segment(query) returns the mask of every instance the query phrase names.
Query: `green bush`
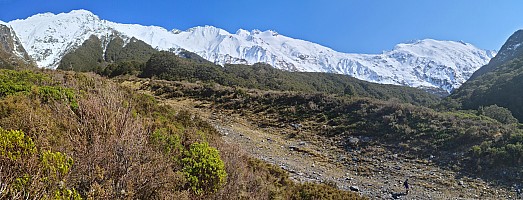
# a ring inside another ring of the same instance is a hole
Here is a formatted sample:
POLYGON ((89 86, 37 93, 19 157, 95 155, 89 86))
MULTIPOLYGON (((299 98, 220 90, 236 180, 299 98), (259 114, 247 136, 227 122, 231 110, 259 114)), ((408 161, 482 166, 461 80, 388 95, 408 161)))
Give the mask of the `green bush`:
POLYGON ((141 69, 142 67, 143 69, 143 63, 135 61, 124 61, 126 62, 114 63, 110 64, 101 71, 98 74, 112 78, 117 76, 130 74, 131 75, 135 75, 140 73, 141 69))
POLYGON ((67 101, 70 103, 71 109, 75 110, 78 109, 78 104, 76 100, 76 94, 72 89, 59 86, 48 86, 53 84, 51 80, 48 76, 38 73, 33 72, 28 70, 23 71, 5 70, 0 70, 0 97, 4 97, 10 95, 18 94, 19 93, 28 94, 32 92, 37 95, 37 97, 42 99, 43 102, 48 102, 51 100, 63 101, 67 101))
POLYGON ((82 198, 75 188, 71 189, 62 188, 64 189, 56 190, 54 193, 54 199, 57 200, 81 200, 82 198))
POLYGON ((0 70, 0 97, 5 97, 3 96, 11 95, 22 92, 30 92, 32 88, 35 84, 41 84, 45 82, 50 80, 49 78, 41 74, 35 73, 31 71, 27 70, 22 71, 6 70, 0 70))
POLYGON ((23 175, 25 176, 20 177, 15 179, 13 186, 13 189, 20 191, 24 189, 24 188, 29 186, 31 182, 32 177, 30 175, 26 174, 23 175))
POLYGON ((215 192, 225 184, 227 175, 224 164, 220 157, 218 150, 209 146, 207 142, 199 142, 191 144, 190 149, 186 153, 186 157, 182 159, 183 167, 184 165, 183 171, 190 185, 190 188, 194 193, 199 195, 205 192, 215 192))
POLYGON ((44 102, 48 102, 51 100, 62 101, 66 101, 70 103, 70 106, 72 110, 77 110, 78 108, 78 103, 76 99, 76 95, 74 91, 71 89, 58 86, 42 86, 37 88, 38 95, 41 97, 44 102))
POLYGON ((510 110, 506 108, 498 106, 496 104, 484 107, 480 107, 480 112, 484 115, 491 118, 496 120, 502 123, 507 124, 517 123, 518 121, 512 114, 510 110))
POLYGON ((152 133, 151 137, 153 144, 159 145, 163 152, 167 154, 170 154, 174 156, 173 158, 176 162, 178 156, 183 152, 183 145, 182 145, 180 136, 172 132, 166 128, 161 128, 156 130, 152 133))
POLYGON ((0 127, 0 155, 8 158, 12 160, 16 160, 20 158, 20 157, 24 155, 28 155, 32 154, 36 152, 36 148, 34 143, 32 139, 24 134, 24 132, 16 130, 5 130, 0 127))
POLYGON ((43 151, 42 153, 41 151, 41 159, 43 170, 47 173, 50 178, 53 178, 58 180, 68 173, 72 166, 74 162, 72 158, 60 152, 43 151))

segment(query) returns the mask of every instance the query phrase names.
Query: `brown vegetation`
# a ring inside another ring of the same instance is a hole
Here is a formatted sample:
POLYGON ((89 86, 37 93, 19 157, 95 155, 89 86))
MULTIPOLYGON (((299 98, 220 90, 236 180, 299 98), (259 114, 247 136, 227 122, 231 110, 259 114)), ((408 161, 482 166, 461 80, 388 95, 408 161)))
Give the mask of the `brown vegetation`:
MULTIPOLYGON (((7 92, 3 91, 0 101, 0 125, 7 133, 18 129, 34 142, 34 148, 20 154, 20 160, 0 154, 0 181, 3 198, 20 198, 39 199, 43 198, 66 199, 76 198, 99 199, 314 199, 321 198, 342 199, 356 199, 361 198, 352 193, 340 191, 330 186, 297 184, 289 180, 285 171, 249 158, 236 147, 223 142, 215 129, 197 116, 186 111, 176 110, 168 106, 160 106, 153 97, 136 93, 121 87, 111 81, 94 75, 60 71, 26 72, 0 71, 0 73, 12 73, 18 77, 14 82, 2 80, 6 85, 16 85, 7 92), (184 153, 196 142, 208 142, 212 148, 216 148, 225 165, 227 176, 225 184, 219 186, 218 191, 193 192, 187 174, 183 174, 184 164, 181 160, 191 154, 184 153), (39 88, 47 88, 45 93, 39 88)), ((22 149, 8 147, 6 151, 15 152, 22 149)))
POLYGON ((343 97, 319 93, 305 93, 256 90, 225 86, 182 82, 152 81, 144 81, 142 89, 149 90, 164 98, 191 99, 201 101, 220 112, 240 115, 263 128, 275 128, 299 123, 301 131, 289 133, 288 137, 298 137, 308 140, 333 143, 340 148, 352 149, 348 138, 367 138, 366 145, 379 144, 387 146, 395 152, 416 157, 437 157, 436 162, 439 166, 469 175, 499 182, 506 186, 522 180, 517 174, 521 172, 519 165, 523 160, 522 131, 516 124, 504 124, 492 118, 484 111, 457 111, 443 112, 420 106, 394 101, 383 101, 369 98, 343 97))

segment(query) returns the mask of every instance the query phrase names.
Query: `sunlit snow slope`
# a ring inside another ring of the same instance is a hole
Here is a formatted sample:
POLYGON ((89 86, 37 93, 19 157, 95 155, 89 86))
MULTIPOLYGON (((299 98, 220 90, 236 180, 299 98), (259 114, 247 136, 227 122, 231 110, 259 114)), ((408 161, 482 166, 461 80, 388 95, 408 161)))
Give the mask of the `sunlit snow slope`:
POLYGON ((222 29, 210 26, 195 27, 185 31, 175 30, 169 31, 161 27, 130 24, 121 24, 99 19, 100 18, 87 10, 76 10, 69 13, 54 14, 48 13, 35 15, 26 19, 12 21, 8 23, 16 32, 26 50, 40 67, 51 68, 56 68, 64 55, 79 46, 92 35, 97 35, 103 41, 115 34, 127 39, 134 37, 160 50, 167 50, 175 52, 184 49, 195 53, 210 61, 220 64, 253 64, 259 62, 267 63, 277 68, 293 71, 324 72, 346 74, 356 78, 373 82, 418 87, 439 88, 449 92, 458 87, 470 77, 475 70, 484 65, 495 55, 495 51, 485 51, 465 42, 443 41, 427 39, 404 44, 398 44, 393 50, 378 54, 355 54, 341 53, 315 43, 283 36, 273 31, 254 31, 239 30, 235 33, 230 33, 222 29))

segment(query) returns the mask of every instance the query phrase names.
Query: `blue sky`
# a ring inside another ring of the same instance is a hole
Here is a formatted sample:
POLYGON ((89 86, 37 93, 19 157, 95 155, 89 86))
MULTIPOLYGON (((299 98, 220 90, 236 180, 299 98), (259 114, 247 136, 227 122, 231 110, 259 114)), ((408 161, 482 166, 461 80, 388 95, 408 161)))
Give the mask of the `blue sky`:
POLYGON ((0 20, 5 21, 27 17, 37 13, 46 12, 61 13, 76 9, 90 10, 101 18, 121 23, 133 23, 162 26, 168 29, 179 29, 183 30, 200 25, 212 25, 233 33, 240 28, 247 29, 274 30, 284 35, 314 42, 346 53, 380 53, 384 50, 390 50, 398 43, 418 39, 431 38, 443 40, 463 40, 484 49, 498 50, 507 38, 515 31, 523 28, 523 0, 504 0, 500 1, 484 0, 328 0, 266 0, 262 1, 246 0, 160 0, 137 1, 133 0, 0 0, 0 20))

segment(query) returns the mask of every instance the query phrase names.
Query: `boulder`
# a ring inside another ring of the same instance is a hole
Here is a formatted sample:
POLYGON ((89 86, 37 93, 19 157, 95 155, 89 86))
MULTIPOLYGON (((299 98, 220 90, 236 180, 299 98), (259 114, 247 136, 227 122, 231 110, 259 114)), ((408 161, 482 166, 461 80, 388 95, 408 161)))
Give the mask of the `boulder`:
POLYGON ((358 138, 354 137, 349 137, 347 141, 347 145, 349 145, 351 147, 357 147, 360 141, 358 138))
POLYGON ((359 192, 360 190, 358 186, 350 186, 349 190, 350 188, 350 190, 355 192, 359 192))

